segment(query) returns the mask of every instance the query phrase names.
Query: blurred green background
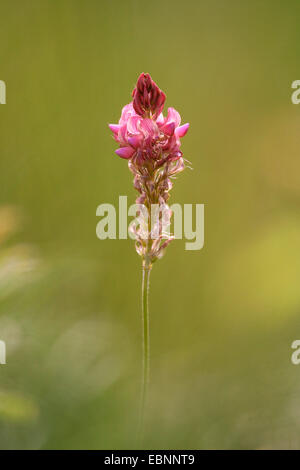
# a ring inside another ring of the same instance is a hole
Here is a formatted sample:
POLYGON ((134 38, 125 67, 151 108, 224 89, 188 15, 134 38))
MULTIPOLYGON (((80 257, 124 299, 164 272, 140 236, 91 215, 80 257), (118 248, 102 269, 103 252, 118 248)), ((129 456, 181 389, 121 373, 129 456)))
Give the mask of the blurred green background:
POLYGON ((182 149, 195 168, 179 175, 170 202, 205 204, 205 245, 202 251, 184 251, 184 241, 173 241, 164 258, 153 267, 150 300, 151 326, 151 374, 150 405, 144 448, 174 449, 229 448, 300 448, 300 367, 291 364, 291 343, 300 337, 300 214, 300 107, 291 104, 291 82, 300 78, 299 59, 300 47, 299 2, 272 0, 152 1, 145 4, 137 0, 16 0, 0 2, 0 79, 7 83, 7 104, 0 107, 0 339, 7 342, 7 365, 0 365, 0 449, 123 449, 136 447, 135 432, 138 414, 141 361, 141 325, 140 302, 141 264, 132 240, 97 240, 96 235, 96 207, 103 202, 117 204, 119 195, 127 195, 131 204, 136 196, 126 162, 113 154, 116 147, 106 123, 118 121, 122 106, 127 103, 139 73, 148 71, 167 95, 167 106, 174 106, 191 126, 182 149))

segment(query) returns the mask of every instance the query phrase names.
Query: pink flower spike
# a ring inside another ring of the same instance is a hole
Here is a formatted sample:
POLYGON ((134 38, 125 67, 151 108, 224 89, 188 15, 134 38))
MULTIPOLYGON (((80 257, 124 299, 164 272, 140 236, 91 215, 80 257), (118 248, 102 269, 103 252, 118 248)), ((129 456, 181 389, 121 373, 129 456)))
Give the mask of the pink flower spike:
POLYGON ((177 128, 175 132, 176 136, 180 138, 185 136, 189 128, 189 123, 187 123, 177 128))
POLYGON ((133 155, 135 152, 135 150, 131 147, 122 147, 118 149, 114 152, 120 157, 126 159, 130 159, 133 155))
POLYGON ((120 129, 120 125, 114 124, 109 124, 109 126, 110 130, 114 133, 118 133, 119 129, 120 129))

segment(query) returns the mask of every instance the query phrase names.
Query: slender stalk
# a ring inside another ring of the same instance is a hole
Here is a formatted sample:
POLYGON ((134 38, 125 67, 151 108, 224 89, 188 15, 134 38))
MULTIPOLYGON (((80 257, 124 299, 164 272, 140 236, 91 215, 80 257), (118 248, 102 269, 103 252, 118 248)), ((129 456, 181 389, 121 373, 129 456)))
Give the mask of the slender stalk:
POLYGON ((149 318, 149 303, 148 301, 149 295, 150 277, 151 265, 144 263, 143 267, 142 282, 142 313, 143 335, 143 365, 142 380, 141 403, 140 417, 139 430, 139 441, 141 442, 143 437, 144 427, 145 413, 147 402, 148 389, 150 374, 150 341, 149 318))

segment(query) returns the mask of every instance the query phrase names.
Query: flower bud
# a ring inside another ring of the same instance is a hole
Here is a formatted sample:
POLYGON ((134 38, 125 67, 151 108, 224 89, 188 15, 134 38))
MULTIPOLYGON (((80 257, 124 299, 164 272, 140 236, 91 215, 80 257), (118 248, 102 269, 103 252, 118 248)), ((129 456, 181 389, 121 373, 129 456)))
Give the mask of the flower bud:
POLYGON ((165 95, 159 88, 148 73, 142 73, 138 79, 137 84, 132 93, 133 99, 133 105, 135 112, 139 115, 143 117, 152 117, 156 119, 162 111, 163 109, 166 97, 165 95))

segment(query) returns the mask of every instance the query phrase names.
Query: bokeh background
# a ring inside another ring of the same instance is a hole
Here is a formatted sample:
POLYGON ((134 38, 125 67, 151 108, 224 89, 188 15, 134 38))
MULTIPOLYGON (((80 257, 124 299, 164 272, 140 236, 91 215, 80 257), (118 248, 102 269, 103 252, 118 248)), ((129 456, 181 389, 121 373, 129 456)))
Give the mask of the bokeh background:
POLYGON ((7 83, 7 104, 0 107, 0 339, 7 342, 7 365, 0 365, 0 449, 135 449, 135 433, 138 414, 141 363, 140 262, 131 240, 97 240, 96 235, 96 207, 103 202, 117 204, 119 195, 128 195, 129 203, 136 199, 126 162, 114 155, 116 146, 106 125, 117 121, 140 73, 148 71, 167 94, 167 106, 174 106, 191 125, 182 150, 194 166, 180 175, 172 192, 171 203, 205 203, 205 247, 200 251, 185 251, 183 241, 172 242, 164 258, 153 267, 150 300, 151 326, 151 379, 150 402, 144 448, 173 449, 229 449, 300 448, 300 366, 291 365, 292 342, 300 337, 300 183, 300 107, 291 103, 291 83, 300 77, 299 61, 300 45, 300 2, 275 0, 153 1, 144 3, 137 0, 2 0, 0 6, 0 79, 7 83))

